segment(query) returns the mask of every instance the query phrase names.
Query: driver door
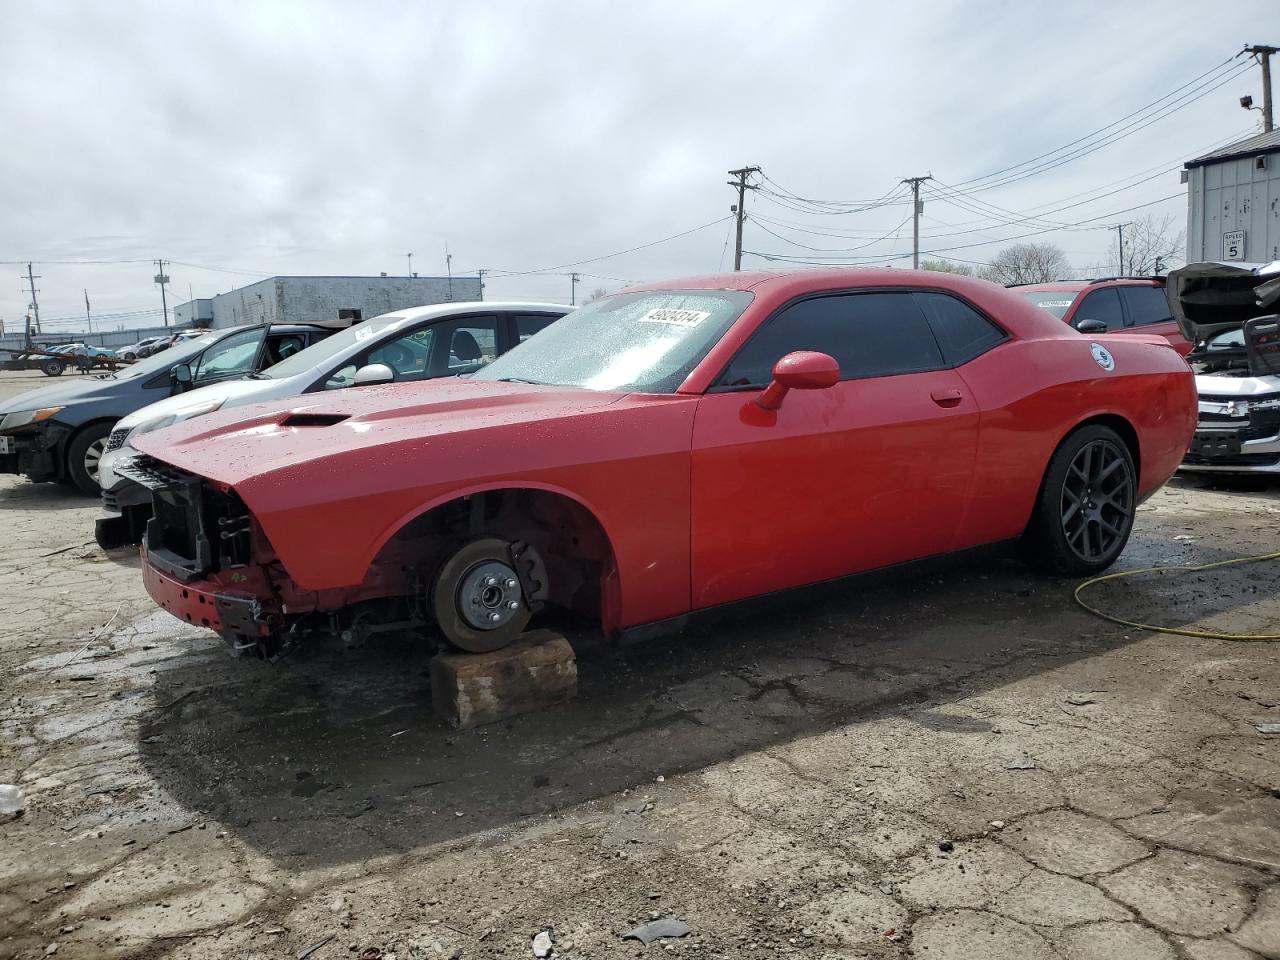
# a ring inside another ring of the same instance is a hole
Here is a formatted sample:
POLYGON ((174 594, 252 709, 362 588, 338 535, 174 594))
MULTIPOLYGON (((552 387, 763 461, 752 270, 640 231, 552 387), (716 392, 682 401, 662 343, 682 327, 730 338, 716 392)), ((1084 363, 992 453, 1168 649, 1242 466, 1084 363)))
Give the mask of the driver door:
POLYGON ((699 402, 692 441, 692 607, 696 609, 949 551, 957 545, 977 449, 978 406, 960 375, 948 367, 921 306, 908 291, 826 294, 792 303, 765 322, 699 402), (755 402, 780 357, 799 349, 829 353, 840 364, 842 381, 827 389, 790 391, 777 411, 764 411, 755 402))

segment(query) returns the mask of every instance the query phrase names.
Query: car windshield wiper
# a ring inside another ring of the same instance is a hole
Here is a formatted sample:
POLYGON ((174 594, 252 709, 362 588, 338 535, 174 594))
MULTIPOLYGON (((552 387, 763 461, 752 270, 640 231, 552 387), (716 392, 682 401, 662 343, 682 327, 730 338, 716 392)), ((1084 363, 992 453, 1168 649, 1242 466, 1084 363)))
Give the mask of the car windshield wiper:
POLYGON ((521 383, 535 385, 549 385, 544 382, 524 378, 514 377, 504 377, 500 378, 496 378, 495 382, 516 383, 521 383))
POLYGON ((260 371, 247 374, 246 379, 257 380, 268 379, 272 379, 269 375, 260 371))

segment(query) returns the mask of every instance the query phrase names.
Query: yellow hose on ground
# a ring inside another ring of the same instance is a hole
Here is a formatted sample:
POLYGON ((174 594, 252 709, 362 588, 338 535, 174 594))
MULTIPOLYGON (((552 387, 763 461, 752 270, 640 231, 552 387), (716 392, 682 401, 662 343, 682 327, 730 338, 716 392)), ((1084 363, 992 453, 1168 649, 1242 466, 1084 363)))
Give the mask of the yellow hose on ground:
POLYGON ((1081 583, 1074 589, 1074 599, 1079 605, 1092 614, 1115 623, 1134 628, 1196 638, 1246 642, 1280 641, 1280 634, 1235 634, 1147 624, 1124 619, 1105 612, 1089 604, 1081 598, 1082 591, 1091 586, 1106 581, 1152 573, 1169 571, 1182 572, 1197 572, 1234 565, 1280 559, 1280 551, 1266 554, 1226 560, 1191 566, 1162 566, 1112 573, 1092 578, 1081 583))

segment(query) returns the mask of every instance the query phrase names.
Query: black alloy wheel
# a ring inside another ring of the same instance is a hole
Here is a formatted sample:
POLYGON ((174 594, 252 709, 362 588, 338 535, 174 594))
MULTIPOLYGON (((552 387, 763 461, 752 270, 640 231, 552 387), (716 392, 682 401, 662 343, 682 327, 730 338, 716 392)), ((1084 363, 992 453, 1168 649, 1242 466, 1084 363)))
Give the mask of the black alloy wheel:
POLYGON ((1132 529, 1137 507, 1137 471, 1131 452, 1119 435, 1107 426, 1096 424, 1078 429, 1062 442, 1049 461, 1024 543, 1029 560, 1047 572, 1065 575, 1088 575, 1097 573, 1114 563, 1126 545, 1132 529))
POLYGON ((1110 440, 1100 438, 1087 442, 1073 457, 1062 486, 1060 503, 1062 531, 1072 552, 1085 563, 1110 562, 1118 544, 1127 538, 1133 513, 1134 483, 1127 453, 1110 440))

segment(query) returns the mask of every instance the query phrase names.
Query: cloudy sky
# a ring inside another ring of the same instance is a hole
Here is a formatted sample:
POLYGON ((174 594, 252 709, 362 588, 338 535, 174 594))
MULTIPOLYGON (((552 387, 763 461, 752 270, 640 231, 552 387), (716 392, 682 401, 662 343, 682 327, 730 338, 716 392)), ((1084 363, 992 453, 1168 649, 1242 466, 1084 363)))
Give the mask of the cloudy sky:
POLYGON ((0 316, 11 330, 27 309, 20 264, 34 259, 46 328, 75 328, 88 289, 95 315, 154 323, 160 306, 152 258, 172 259, 170 302, 217 293, 269 275, 406 273, 444 274, 446 242, 457 274, 489 269, 488 297, 568 298, 570 269, 584 273, 580 291, 731 266, 728 169, 756 163, 770 179, 748 197, 747 266, 768 263, 757 255, 910 265, 909 207, 893 194, 901 177, 929 174, 921 249, 968 261, 988 260, 1006 239, 1031 233, 1058 243, 1081 268, 1101 261, 1116 239, 1103 225, 1151 213, 1186 217, 1177 168, 1188 157, 1258 130, 1258 114, 1238 107, 1241 94, 1261 100, 1258 68, 1230 59, 1246 43, 1274 43, 1274 0, 1243 0, 1216 18, 1199 2, 818 2, 489 2, 23 3, 0 0, 0 128, 6 135, 0 166, 0 316))

